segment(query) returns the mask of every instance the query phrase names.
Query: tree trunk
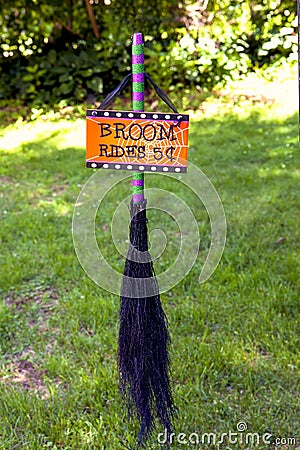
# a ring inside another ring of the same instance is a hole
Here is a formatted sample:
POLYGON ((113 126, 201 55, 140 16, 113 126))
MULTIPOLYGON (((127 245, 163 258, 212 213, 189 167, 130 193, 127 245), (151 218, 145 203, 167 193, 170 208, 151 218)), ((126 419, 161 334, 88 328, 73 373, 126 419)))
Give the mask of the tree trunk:
POLYGON ((90 0, 85 0, 87 10, 88 14, 93 30, 95 36, 98 40, 100 37, 99 28, 94 15, 93 11, 92 6, 89 1, 90 0))
POLYGON ((69 0, 67 1, 68 9, 68 21, 67 25, 70 30, 73 30, 73 0, 69 0))

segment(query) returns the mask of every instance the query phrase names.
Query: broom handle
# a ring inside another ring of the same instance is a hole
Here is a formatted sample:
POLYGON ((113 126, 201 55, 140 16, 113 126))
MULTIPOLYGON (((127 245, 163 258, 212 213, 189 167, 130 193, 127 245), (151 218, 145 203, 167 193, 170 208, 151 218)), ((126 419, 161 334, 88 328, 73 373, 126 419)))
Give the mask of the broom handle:
MULTIPOLYGON (((135 112, 139 112, 144 111, 144 48, 143 37, 142 33, 134 33, 132 37, 132 110, 135 112)), ((132 192, 133 190, 132 199, 133 202, 144 202, 144 172, 134 172, 132 179, 132 192)))

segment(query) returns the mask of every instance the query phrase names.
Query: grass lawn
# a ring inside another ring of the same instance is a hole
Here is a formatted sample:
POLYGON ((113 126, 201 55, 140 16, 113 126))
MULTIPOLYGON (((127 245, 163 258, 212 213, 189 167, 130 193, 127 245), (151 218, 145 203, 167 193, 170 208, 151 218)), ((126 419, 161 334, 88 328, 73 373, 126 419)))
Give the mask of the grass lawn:
MULTIPOLYGON (((181 444, 175 436, 172 448, 247 449, 300 448, 287 438, 295 438, 299 446, 299 349, 298 334, 300 273, 299 262, 299 195, 300 169, 298 149, 298 115, 292 111, 283 113, 271 105, 245 103, 208 114, 199 114, 191 121, 190 160, 208 176, 219 193, 227 217, 227 243, 221 262, 212 277, 203 285, 198 282, 199 273, 210 242, 210 226, 205 210, 194 196, 178 182, 153 174, 146 176, 146 186, 172 190, 188 203, 198 221, 201 237, 201 253, 195 265, 183 282, 161 297, 169 320, 172 339, 172 377, 175 401, 179 412, 175 423, 176 433, 192 434, 215 433, 218 441, 222 433, 236 432, 238 422, 246 422, 249 433, 259 433, 261 442, 256 446, 245 442, 246 433, 239 433, 239 443, 209 444, 181 444), (261 439, 265 432, 273 436, 267 443, 261 439), (284 439, 275 447, 274 438, 284 439)), ((71 229, 74 204, 82 186, 94 172, 84 168, 85 119, 37 120, 33 122, 13 124, 2 128, 0 136, 1 158, 1 229, 0 380, 0 449, 47 449, 110 450, 123 448, 120 440, 133 445, 137 425, 128 421, 119 395, 116 365, 119 299, 96 286, 83 271, 75 255, 71 229)), ((126 180, 117 192, 111 192, 97 223, 97 237, 100 243, 107 242, 105 251, 112 264, 121 271, 124 263, 109 240, 112 215, 122 198, 130 194, 130 183, 126 180)), ((168 217, 149 211, 149 229, 167 227, 166 234, 172 245, 157 263, 157 272, 165 270, 176 253, 176 231, 167 226, 168 217)), ((148 448, 161 448, 154 433, 148 448)))

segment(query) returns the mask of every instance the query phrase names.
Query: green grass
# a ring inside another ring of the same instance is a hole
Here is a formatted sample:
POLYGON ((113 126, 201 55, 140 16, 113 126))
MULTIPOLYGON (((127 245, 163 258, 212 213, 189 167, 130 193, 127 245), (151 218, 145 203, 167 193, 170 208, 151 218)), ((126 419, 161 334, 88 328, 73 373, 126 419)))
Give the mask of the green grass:
MULTIPOLYGON (((178 433, 218 433, 235 432, 237 422, 246 421, 249 432, 270 433, 275 437, 299 437, 299 358, 298 333, 300 272, 299 265, 299 191, 300 171, 298 145, 297 114, 279 116, 273 107, 249 107, 191 121, 190 158, 210 179, 220 195, 227 217, 227 243, 221 263, 206 284, 198 284, 198 277, 210 240, 210 227, 205 211, 192 193, 178 182, 155 175, 146 176, 147 186, 172 190, 189 204, 198 221, 202 240, 200 256, 192 270, 182 282, 161 298, 169 320, 173 343, 172 352, 174 396, 179 413, 174 425, 178 433)), ((120 440, 133 443, 137 425, 128 422, 118 391, 116 363, 119 299, 96 286, 86 275, 77 260, 73 246, 71 227, 74 204, 82 186, 93 172, 84 168, 84 120, 38 121, 7 126, 1 130, 1 266, 0 345, 1 349, 0 420, 0 449, 66 449, 120 449, 120 440)), ((113 212, 120 200, 130 193, 129 182, 123 182, 118 192, 111 192, 98 220, 97 238, 101 244, 110 236, 109 227, 113 212)), ((149 211, 149 228, 164 227, 171 246, 157 263, 157 272, 164 270, 176 254, 176 228, 165 215, 149 211)), ((112 264, 121 271, 124 263, 108 241, 105 251, 112 264)), ((189 448, 230 448, 223 445, 190 445, 189 448)), ((261 442, 256 448, 263 450, 276 447, 261 442)), ((154 435, 148 448, 160 448, 154 435)), ((231 448, 252 448, 241 442, 231 448)), ((179 450, 188 446, 177 443, 171 447, 179 450)), ((276 448, 297 448, 282 445, 276 448)))

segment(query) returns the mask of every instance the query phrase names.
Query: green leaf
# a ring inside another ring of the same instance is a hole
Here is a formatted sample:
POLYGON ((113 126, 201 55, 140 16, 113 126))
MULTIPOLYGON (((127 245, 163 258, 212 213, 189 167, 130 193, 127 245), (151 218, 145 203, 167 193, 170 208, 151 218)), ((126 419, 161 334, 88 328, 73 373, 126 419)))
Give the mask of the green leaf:
POLYGON ((59 86, 60 91, 64 94, 68 94, 71 93, 74 87, 73 83, 71 82, 69 83, 65 83, 61 84, 60 88, 59 86))
POLYGON ((93 75, 93 69, 89 68, 85 70, 81 70, 79 73, 84 77, 91 77, 89 76, 93 75))
POLYGON ((53 49, 52 48, 48 54, 48 61, 52 64, 54 64, 56 62, 57 58, 57 52, 53 49))
POLYGON ((22 79, 22 80, 26 82, 30 82, 34 80, 35 78, 36 77, 32 74, 27 74, 23 76, 22 79))
POLYGON ((95 92, 103 92, 103 82, 102 78, 98 77, 96 77, 91 80, 87 81, 87 87, 95 92))
POLYGON ((27 72, 32 73, 36 73, 39 67, 38 64, 34 64, 36 65, 30 66, 30 65, 26 67, 27 72))
POLYGON ((71 80, 72 78, 68 72, 64 72, 63 74, 59 76, 59 82, 61 83, 71 80))

